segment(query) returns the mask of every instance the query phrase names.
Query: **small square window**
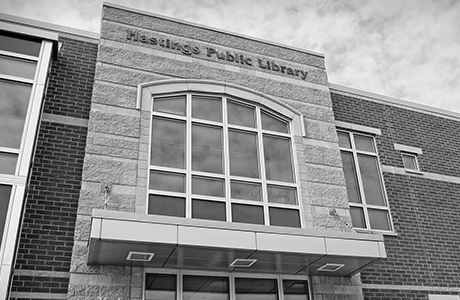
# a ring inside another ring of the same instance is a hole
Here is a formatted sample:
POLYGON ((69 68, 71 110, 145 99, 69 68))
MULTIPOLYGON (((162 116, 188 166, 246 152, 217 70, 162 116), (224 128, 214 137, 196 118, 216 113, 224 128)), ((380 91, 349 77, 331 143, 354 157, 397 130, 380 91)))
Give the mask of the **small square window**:
POLYGON ((417 160, 417 156, 413 154, 403 153, 402 154, 402 155, 404 167, 406 170, 419 171, 419 169, 417 160))

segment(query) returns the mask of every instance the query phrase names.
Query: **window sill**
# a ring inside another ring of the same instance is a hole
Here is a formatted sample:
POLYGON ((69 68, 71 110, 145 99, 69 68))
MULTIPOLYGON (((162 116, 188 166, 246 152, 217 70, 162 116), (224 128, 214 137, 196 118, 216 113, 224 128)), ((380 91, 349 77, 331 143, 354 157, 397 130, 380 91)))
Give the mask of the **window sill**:
POLYGON ((424 174, 423 172, 416 170, 409 169, 405 169, 406 173, 412 174, 419 175, 423 176, 424 174))
POLYGON ((352 228, 357 232, 355 233, 368 234, 381 234, 385 236, 394 236, 396 237, 400 235, 397 232, 393 231, 381 231, 371 230, 356 228, 352 228))

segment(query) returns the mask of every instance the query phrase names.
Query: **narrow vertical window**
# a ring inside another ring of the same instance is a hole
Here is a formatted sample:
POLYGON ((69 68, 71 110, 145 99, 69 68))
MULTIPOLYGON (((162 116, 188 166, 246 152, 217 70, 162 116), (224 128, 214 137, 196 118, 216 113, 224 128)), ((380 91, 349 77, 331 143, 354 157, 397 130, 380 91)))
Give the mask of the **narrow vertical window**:
POLYGON ((12 186, 8 185, 0 184, 0 246, 3 239, 3 233, 5 226, 6 219, 10 202, 10 198, 12 186))
MULTIPOLYGON (((52 59, 53 43, 57 43, 58 34, 42 31, 36 27, 33 31, 16 23, 19 34, 5 31, 0 31, 0 186, 0 274, 10 274, 14 256, 12 252, 17 241, 17 235, 16 228, 20 222, 21 214, 11 213, 23 211, 26 181, 29 176, 32 153, 38 127, 38 122, 44 97, 49 68, 52 59), (42 34, 46 39, 36 37, 42 34), (37 36, 28 36, 32 34, 37 36)), ((7 275, 0 283, 0 298, 5 298, 9 280, 7 275)))
POLYGON ((388 202, 386 198, 383 180, 378 159, 378 156, 373 136, 358 133, 339 131, 338 133, 343 167, 345 178, 353 227, 360 229, 392 231, 391 219, 388 202))

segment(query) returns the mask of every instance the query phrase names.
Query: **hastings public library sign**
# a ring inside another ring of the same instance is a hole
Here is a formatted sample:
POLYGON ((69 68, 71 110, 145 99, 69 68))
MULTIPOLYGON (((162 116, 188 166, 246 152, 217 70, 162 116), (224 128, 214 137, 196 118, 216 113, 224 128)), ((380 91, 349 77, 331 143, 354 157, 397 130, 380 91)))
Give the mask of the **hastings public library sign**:
POLYGON ((208 57, 233 63, 252 67, 256 66, 260 68, 298 77, 305 81, 307 77, 307 71, 305 71, 279 64, 272 60, 260 58, 252 58, 246 55, 227 51, 219 51, 215 48, 211 47, 205 47, 202 49, 197 46, 193 46, 188 43, 181 43, 173 41, 167 38, 159 38, 143 35, 136 31, 128 30, 127 31, 126 39, 131 41, 158 46, 179 51, 184 55, 190 56, 195 55, 205 55, 208 57))

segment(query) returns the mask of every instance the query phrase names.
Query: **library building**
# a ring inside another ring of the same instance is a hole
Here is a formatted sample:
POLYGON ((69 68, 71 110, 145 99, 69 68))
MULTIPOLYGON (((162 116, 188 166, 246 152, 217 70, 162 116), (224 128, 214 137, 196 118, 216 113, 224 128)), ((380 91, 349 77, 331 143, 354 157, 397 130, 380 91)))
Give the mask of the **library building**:
POLYGON ((330 83, 322 54, 104 2, 99 34, 0 13, 0 299, 148 300, 460 300, 460 114, 330 83))

